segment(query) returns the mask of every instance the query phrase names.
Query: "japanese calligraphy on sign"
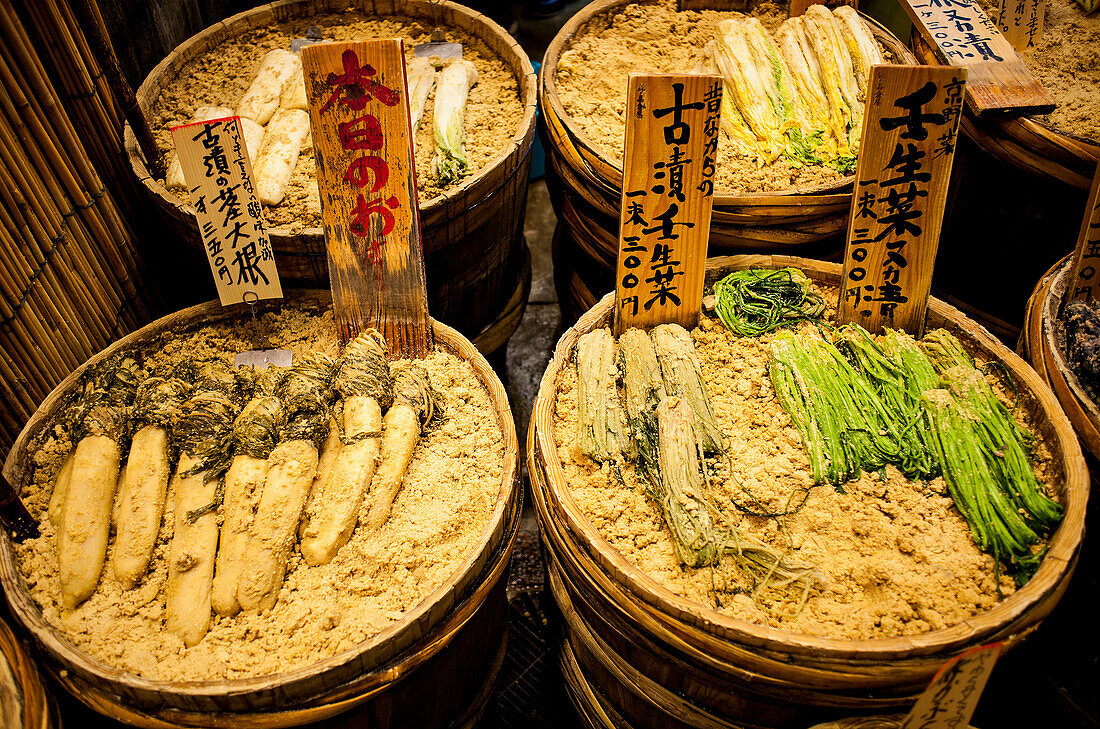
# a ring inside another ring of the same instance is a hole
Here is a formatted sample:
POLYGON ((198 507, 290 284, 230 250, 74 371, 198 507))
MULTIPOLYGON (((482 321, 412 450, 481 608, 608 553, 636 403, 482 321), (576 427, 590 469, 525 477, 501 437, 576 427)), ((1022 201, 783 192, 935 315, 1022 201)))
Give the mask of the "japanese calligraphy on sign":
POLYGON ((921 695, 902 723, 902 729, 967 729, 979 699, 1002 649, 1003 643, 994 643, 972 649, 949 661, 935 676, 929 686, 921 695))
POLYGON ((270 242, 253 184, 253 172, 238 116, 176 126, 171 132, 198 221, 202 242, 215 280, 222 305, 250 303, 260 299, 282 298, 283 294, 270 242))
POLYGON ((698 323, 713 199, 722 89, 719 75, 634 75, 629 76, 623 186, 616 285, 616 333, 634 326, 644 327, 673 321, 689 328, 698 323))
POLYGON ((1043 35, 1046 0, 1000 0, 997 25, 1005 37, 1016 50, 1021 51, 1035 48, 1043 35))
POLYGON ((949 66, 968 69, 966 103, 979 115, 992 111, 1015 111, 1022 114, 1047 113, 1055 109, 1055 102, 1027 68, 1011 44, 974 0, 901 0, 901 4, 925 42, 934 49, 939 59, 949 66))
POLYGON ((389 344, 391 357, 425 357, 431 344, 420 233, 419 207, 414 172, 403 44, 400 38, 349 43, 329 43, 307 46, 301 50, 310 116, 335 313, 341 338, 345 342, 367 327, 379 328, 389 344))
POLYGON ((919 336, 923 326, 934 260, 937 250, 963 100, 967 69, 938 66, 876 66, 872 69, 846 245, 838 317, 843 322, 857 322, 875 334, 884 327, 901 328, 919 336))
POLYGON ((1100 289, 1095 288, 1100 284, 1100 167, 1098 167, 1090 192, 1086 209, 1073 259, 1071 283, 1066 295, 1068 300, 1077 300, 1092 302, 1100 298, 1100 289))

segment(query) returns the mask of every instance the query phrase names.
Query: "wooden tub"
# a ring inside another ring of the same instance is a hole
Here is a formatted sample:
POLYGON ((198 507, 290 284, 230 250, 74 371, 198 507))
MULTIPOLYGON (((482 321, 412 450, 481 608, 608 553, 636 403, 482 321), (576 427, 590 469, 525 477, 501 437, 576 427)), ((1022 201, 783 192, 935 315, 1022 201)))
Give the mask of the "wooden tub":
MULTIPOLYGON (((528 469, 554 594, 565 619, 568 647, 562 658, 568 683, 585 715, 616 717, 629 727, 792 728, 860 713, 890 713, 910 704, 947 660, 974 646, 999 640, 1013 646, 1038 627, 1061 597, 1073 571, 1081 543, 1088 492, 1087 470, 1073 431, 1052 393, 1026 363, 953 308, 933 298, 928 306, 928 326, 948 328, 979 356, 1003 362, 1020 388, 1020 403, 1035 416, 1038 432, 1060 466, 1061 498, 1066 514, 1037 573, 1023 588, 988 611, 952 627, 919 635, 868 640, 828 639, 740 621, 673 593, 626 559, 601 536, 575 500, 564 473, 554 437, 554 410, 559 377, 579 336, 610 321, 612 298, 609 294, 562 336, 540 387, 528 435, 528 469)), ((708 260, 709 283, 731 271, 755 266, 800 268, 815 281, 834 286, 840 283, 840 265, 786 256, 736 256, 708 260)))
MULTIPOLYGON (((354 710, 356 719, 396 727, 440 727, 474 721, 487 701, 494 678, 502 660, 506 637, 505 574, 519 522, 521 493, 518 478, 518 444, 506 392, 486 360, 470 342, 446 325, 432 322, 437 346, 469 361, 492 400, 505 445, 502 476, 493 511, 476 549, 457 565, 449 580, 407 611, 404 618, 358 646, 324 660, 276 675, 245 679, 174 682, 146 679, 114 668, 78 650, 45 620, 17 563, 10 534, 0 535, 0 582, 14 620, 30 636, 45 669, 80 701, 107 716, 143 727, 287 727, 321 720, 354 710)), ((84 369, 118 352, 148 344, 159 334, 238 317, 213 301, 166 316, 122 339, 81 366, 54 390, 22 431, 4 466, 4 476, 19 490, 32 478, 31 459, 46 429, 72 396, 84 369)), ((290 304, 321 310, 332 306, 329 292, 296 290, 287 297, 290 304)), ((265 303, 263 310, 278 307, 279 303, 265 303)))
POLYGON ((1057 263, 1041 278, 1029 300, 1018 346, 1019 354, 1029 361, 1043 380, 1053 391, 1073 426, 1084 448, 1093 458, 1100 459, 1100 409, 1081 385, 1068 363, 1061 345, 1061 333, 1057 319, 1071 272, 1072 257, 1067 257, 1057 263))
MULTIPOLYGON (((515 299, 525 303, 530 285, 528 254, 522 232, 535 119, 536 79, 527 55, 507 32, 488 17, 446 0, 437 4, 440 24, 458 28, 480 39, 501 58, 514 74, 525 113, 508 146, 474 175, 442 195, 421 201, 422 238, 430 307, 435 316, 475 341, 484 333, 479 344, 487 354, 489 343, 499 347, 518 326, 518 319, 508 305, 515 299)), ((148 117, 159 95, 192 62, 225 41, 274 22, 305 19, 318 14, 354 8, 367 14, 398 15, 433 22, 432 4, 424 0, 282 0, 236 14, 184 41, 151 71, 136 93, 139 106, 148 117)), ((328 283, 328 267, 321 227, 292 232, 289 228, 271 228, 269 233, 281 276, 291 286, 322 287, 328 283)), ((193 208, 151 176, 131 129, 126 127, 125 142, 132 170, 166 226, 196 254, 202 250, 193 208)))
MULTIPOLYGON (((617 252, 623 170, 621 162, 607 156, 583 131, 578 123, 567 113, 559 95, 556 74, 559 59, 586 24, 604 14, 616 12, 639 0, 596 0, 572 17, 555 37, 544 56, 539 82, 540 122, 539 129, 546 155, 546 179, 559 220, 566 222, 569 236, 585 251, 576 257, 555 257, 555 268, 577 269, 599 282, 596 292, 611 289, 617 252)), ((841 251, 851 203, 854 175, 830 183, 809 187, 737 195, 718 189, 713 198, 710 246, 711 255, 738 253, 785 253, 829 258, 829 254, 841 251)), ((910 50, 880 24, 864 16, 878 41, 903 63, 917 62, 910 50)))
MULTIPOLYGON (((1021 334, 1022 313, 1037 272, 1044 270, 1074 248, 1092 180, 1100 160, 1100 140, 1073 134, 1038 118, 989 114, 979 118, 967 106, 961 118, 958 144, 937 261, 936 291, 1006 341, 1012 342, 1021 334)), ((920 63, 940 64, 932 50, 914 30, 911 45, 920 63)))

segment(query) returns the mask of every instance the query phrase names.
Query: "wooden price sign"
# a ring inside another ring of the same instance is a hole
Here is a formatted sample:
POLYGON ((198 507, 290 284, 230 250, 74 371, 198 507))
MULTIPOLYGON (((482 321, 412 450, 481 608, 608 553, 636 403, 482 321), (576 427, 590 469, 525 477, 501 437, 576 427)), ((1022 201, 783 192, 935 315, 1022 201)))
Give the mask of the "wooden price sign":
POLYGON ((841 322, 857 322, 875 334, 884 327, 901 328, 919 337, 923 327, 933 265, 937 249, 963 99, 967 69, 938 66, 905 66, 881 65, 872 67, 846 245, 838 315, 841 322))
POLYGON ((1071 283, 1066 292, 1067 300, 1080 300, 1086 302, 1091 302, 1100 298, 1100 292, 1095 288, 1100 282, 1100 212, 1100 165, 1098 165, 1091 189, 1074 256, 1071 283))
POLYGON ((334 307, 341 341, 347 342, 365 328, 374 327, 382 331, 393 357, 425 357, 432 346, 421 245, 419 208, 412 149, 403 42, 399 38, 358 42, 309 45, 301 51, 311 123, 334 307))
POLYGON ((1000 0, 997 25, 1011 45, 1019 52, 1035 47, 1043 34, 1046 5, 1046 0, 1000 0))
POLYGON ((974 0, 901 0, 901 4, 926 43, 934 49, 939 59, 948 66, 968 69, 966 100, 974 112, 980 115, 992 111, 1013 111, 1029 114, 1051 112, 1055 107, 1055 102, 1028 69, 1010 43, 974 0))
POLYGON ((949 661, 935 676, 929 686, 921 695, 902 723, 902 729, 958 729, 968 727, 980 697, 1002 648, 1003 643, 996 643, 972 649, 949 661))
POLYGON ((649 75, 631 74, 628 81, 627 115, 616 288, 615 327, 617 334, 631 327, 647 327, 662 323, 678 323, 689 329, 697 324, 700 310, 712 208, 722 88, 720 75, 649 75))
POLYGON ((239 118, 235 116, 172 127, 171 133, 196 214, 203 244, 218 291, 222 306, 282 298, 283 294, 270 243, 253 183, 253 170, 245 145, 239 118))

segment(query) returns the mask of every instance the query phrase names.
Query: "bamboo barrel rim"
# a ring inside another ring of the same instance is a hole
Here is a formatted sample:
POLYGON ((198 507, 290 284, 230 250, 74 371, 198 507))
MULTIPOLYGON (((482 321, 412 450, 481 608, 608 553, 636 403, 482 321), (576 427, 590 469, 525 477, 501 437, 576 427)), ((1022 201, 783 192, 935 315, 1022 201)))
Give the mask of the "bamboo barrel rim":
MULTIPOLYGON (((522 167, 533 141, 537 100, 537 80, 529 57, 506 30, 487 16, 448 0, 279 0, 236 14, 210 26, 181 43, 149 73, 136 92, 140 108, 147 116, 160 93, 164 76, 230 38, 277 21, 356 9, 368 15, 401 15, 431 22, 437 12, 442 21, 476 36, 498 54, 514 75, 524 112, 516 131, 507 145, 475 174, 464 179, 458 186, 420 203, 422 226, 426 227, 445 222, 452 215, 474 208, 498 191, 498 186, 522 167)), ((161 205, 172 209, 176 215, 194 224, 195 207, 176 196, 152 176, 140 151, 133 131, 127 123, 124 130, 124 143, 134 176, 161 205)), ((268 232, 274 242, 282 239, 323 241, 323 228, 310 227, 293 234, 290 228, 269 226, 268 232)))
MULTIPOLYGON (((1100 162, 1100 140, 1061 129, 1046 121, 1028 116, 1013 117, 993 115, 978 118, 967 106, 961 120, 962 131, 982 149, 995 157, 1009 162, 1016 166, 1085 190, 1090 188, 1095 168, 1100 162)), ((914 33, 910 44, 913 52, 922 63, 939 64, 931 49, 918 34, 914 33)))
MULTIPOLYGON (((535 445, 536 427, 532 424, 528 437, 528 472, 531 478, 533 501, 550 562, 571 597, 572 604, 604 639, 616 641, 621 650, 643 654, 631 656, 635 661, 646 660, 652 665, 676 665, 678 692, 685 695, 736 696, 752 692, 764 701, 789 703, 795 696, 799 704, 830 707, 852 711, 889 708, 914 699, 943 664, 943 656, 909 658, 904 666, 844 658, 812 664, 794 662, 792 655, 779 652, 774 643, 766 647, 716 643, 705 636, 700 639, 694 626, 679 624, 649 605, 634 599, 590 558, 586 551, 569 540, 564 519, 551 512, 543 457, 535 445), (702 690, 693 692, 691 681, 702 690)), ((1029 626, 996 637, 1014 645, 1037 626, 1029 626)))
MULTIPOLYGON (((171 696, 182 701, 209 700, 255 692, 275 692, 285 702, 288 687, 300 688, 326 672, 352 669, 361 664, 379 665, 399 654, 435 627, 480 583, 482 575, 492 568, 491 559, 508 540, 507 528, 519 509, 518 441, 506 391, 484 356, 460 333, 433 319, 432 323, 437 346, 469 362, 491 399, 502 435, 504 454, 501 480, 495 504, 475 549, 453 568, 452 577, 411 607, 402 619, 361 644, 319 661, 283 673, 242 679, 190 681, 172 681, 143 678, 112 667, 78 650, 43 618, 41 609, 31 596, 15 556, 11 535, 6 530, 0 538, 0 582, 13 618, 29 631, 41 650, 72 673, 148 695, 171 696)), ((129 334, 78 367, 53 390, 21 432, 4 464, 3 475, 20 491, 31 475, 30 460, 44 430, 66 404, 83 372, 116 352, 149 345, 158 334, 240 317, 242 312, 226 310, 216 300, 177 311, 129 334)), ((299 290, 287 292, 286 304, 325 310, 332 305, 330 291, 299 290)), ((262 311, 281 307, 283 302, 265 302, 258 307, 262 311)))
MULTIPOLYGON (((609 159, 564 109, 556 84, 556 68, 561 55, 581 27, 597 16, 629 4, 651 4, 656 0, 595 0, 572 16, 553 39, 545 52, 539 77, 539 96, 543 119, 553 147, 557 147, 559 153, 569 151, 575 169, 598 188, 617 198, 621 193, 623 171, 622 162, 609 159)), ((713 197, 714 211, 717 221, 722 208, 747 206, 749 215, 755 212, 752 208, 762 206, 781 206, 787 210, 791 205, 806 206, 840 206, 846 209, 849 203, 854 174, 837 181, 774 191, 733 194, 717 188, 713 197)), ((916 58, 910 49, 875 20, 861 14, 877 39, 905 64, 915 64, 916 58)))
MULTIPOLYGON (((409 650, 380 668, 334 688, 302 708, 290 708, 258 713, 228 712, 223 714, 169 709, 153 712, 129 705, 125 700, 80 680, 71 674, 64 675, 47 664, 47 669, 55 680, 87 706, 113 719, 148 729, 206 728, 257 729, 289 727, 326 720, 352 710, 389 690, 399 688, 401 680, 426 663, 447 647, 484 606, 488 595, 504 585, 499 581, 508 565, 520 523, 520 510, 516 509, 510 518, 507 536, 473 594, 451 613, 437 634, 430 635, 409 650)), ((485 707, 478 707, 479 700, 495 682, 506 650, 506 634, 492 659, 492 665, 482 688, 471 707, 480 713, 485 707)))
MULTIPOLYGON (((578 506, 566 484, 553 433, 553 416, 558 377, 579 334, 605 322, 612 311, 612 297, 610 293, 562 336, 540 386, 532 420, 535 439, 532 455, 542 456, 549 496, 561 510, 565 530, 579 541, 583 550, 622 588, 653 611, 719 639, 770 651, 781 647, 783 653, 821 662, 857 663, 926 656, 945 650, 954 650, 1011 627, 1026 627, 1027 612, 1042 609, 1048 612, 1071 574, 1083 532, 1085 509, 1089 493, 1087 468, 1072 428, 1052 392, 1022 360, 975 323, 962 316, 956 309, 932 297, 929 303, 929 325, 949 327, 984 356, 1005 363, 1040 416, 1037 426, 1045 429, 1049 447, 1063 470, 1062 494, 1065 510, 1063 521, 1051 539, 1047 556, 1029 583, 990 610, 951 627, 918 635, 863 640, 824 638, 741 621, 674 594, 624 558, 602 538, 578 506)), ((803 258, 777 256, 739 256, 709 259, 708 273, 753 266, 779 267, 796 266, 821 283, 838 285, 842 266, 803 258)))
POLYGON ((1035 308, 1029 323, 1036 336, 1034 343, 1029 349, 1033 359, 1042 359, 1044 378, 1051 386, 1066 412, 1085 448, 1095 457, 1100 457, 1100 409, 1090 396, 1071 367, 1059 340, 1058 312, 1066 290, 1072 270, 1071 257, 1066 257, 1052 268, 1040 283, 1034 303, 1035 308))
POLYGON ((40 675, 27 650, 20 643, 4 621, 0 619, 0 719, 4 718, 5 708, 14 708, 21 723, 14 725, 10 729, 49 729, 58 725, 54 718, 54 707, 40 675))

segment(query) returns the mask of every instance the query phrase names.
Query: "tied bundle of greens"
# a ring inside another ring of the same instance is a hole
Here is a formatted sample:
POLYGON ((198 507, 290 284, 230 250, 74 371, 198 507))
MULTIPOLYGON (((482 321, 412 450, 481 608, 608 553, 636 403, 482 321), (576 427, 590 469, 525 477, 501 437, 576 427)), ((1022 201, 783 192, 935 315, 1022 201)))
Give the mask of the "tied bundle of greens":
POLYGON ((978 433, 982 426, 981 417, 965 402, 957 399, 947 390, 940 389, 926 391, 921 399, 933 425, 933 441, 948 489, 955 504, 969 525, 973 539, 980 549, 993 555, 996 560, 1003 560, 1016 567, 1018 579, 1026 579, 1038 566, 1042 553, 1032 553, 1030 547, 1038 541, 1038 536, 1003 491, 978 433))
POLYGON ((962 422, 952 421, 954 438, 965 436, 982 456, 983 464, 975 466, 972 458, 963 459, 947 447, 950 443, 941 444, 940 456, 946 481, 953 497, 966 499, 968 488, 987 495, 993 511, 983 503, 969 511, 960 506, 979 545, 1015 567, 1017 580, 1026 579, 1037 567, 1043 553, 1029 548, 1056 528, 1062 517, 1062 507, 1046 495, 1031 465, 1030 453, 1034 438, 1015 418, 993 390, 962 345, 949 331, 941 329, 928 334, 921 343, 946 388, 936 403, 941 419, 943 410, 952 409, 963 414, 962 422))
POLYGON ((772 357, 768 365, 769 375, 778 398, 799 432, 810 461, 811 472, 815 483, 829 482, 836 486, 859 477, 861 471, 878 471, 888 463, 900 463, 902 450, 894 416, 868 382, 841 354, 833 344, 814 334, 800 335, 781 331, 770 345, 772 357))
POLYGON ((939 475, 939 467, 933 451, 931 427, 921 405, 921 394, 925 390, 937 387, 938 379, 929 361, 913 340, 903 333, 891 330, 877 343, 866 330, 857 325, 845 325, 838 330, 835 339, 838 347, 871 385, 896 424, 899 438, 900 459, 897 466, 909 478, 927 480, 939 475))
POLYGON ((802 438, 815 482, 829 481, 835 485, 891 463, 909 478, 931 479, 941 473, 954 502, 968 524, 977 546, 1008 565, 1021 585, 1036 570, 1044 552, 1034 546, 1055 529, 1062 517, 1062 507, 1047 496, 1029 460, 1033 436, 1013 417, 959 341, 948 330, 934 330, 919 343, 905 333, 890 330, 876 339, 858 325, 845 325, 836 331, 835 346, 814 332, 806 334, 781 333, 772 341, 769 372, 776 394, 802 438))
POLYGON ((724 84, 722 126, 736 154, 754 159, 760 166, 782 158, 794 169, 810 165, 828 165, 843 174, 853 174, 861 134, 863 109, 871 66, 886 62, 869 28, 855 11, 845 7, 832 11, 815 4, 803 16, 788 19, 777 29, 774 40, 756 18, 738 16, 719 22, 717 37, 706 46, 707 58, 701 70, 721 73, 724 84))
POLYGON ((615 343, 609 329, 598 329, 581 336, 577 342, 575 359, 577 368, 578 398, 577 444, 580 451, 597 462, 613 461, 620 452, 629 452, 630 443, 625 434, 625 418, 619 399, 616 386, 618 372, 615 362, 615 343))
POLYGON ((716 299, 716 313, 726 328, 738 336, 755 337, 797 322, 820 317, 825 310, 825 302, 822 296, 814 290, 809 280, 801 270, 794 268, 772 269, 752 268, 731 273, 713 285, 716 299))
POLYGON ((796 584, 803 588, 803 600, 820 575, 813 569, 790 564, 779 552, 763 544, 749 541, 734 525, 719 526, 714 523, 721 515, 711 502, 706 484, 704 451, 709 429, 701 421, 713 417, 690 335, 678 325, 660 325, 648 336, 643 330, 629 329, 620 337, 618 362, 621 366, 626 418, 631 441, 628 447, 649 496, 657 503, 673 538, 673 546, 679 560, 688 567, 717 566, 723 554, 732 554, 739 570, 752 581, 757 592, 767 587, 781 588, 796 584), (692 380, 696 386, 685 387, 684 379, 692 380), (668 367, 671 359, 682 366, 668 367))

